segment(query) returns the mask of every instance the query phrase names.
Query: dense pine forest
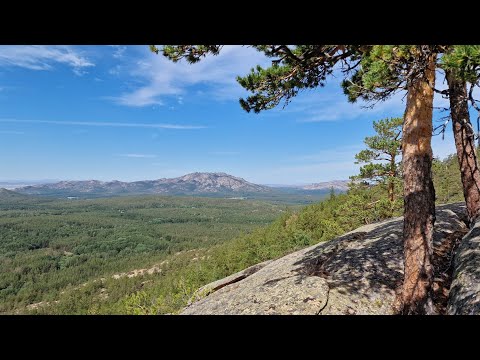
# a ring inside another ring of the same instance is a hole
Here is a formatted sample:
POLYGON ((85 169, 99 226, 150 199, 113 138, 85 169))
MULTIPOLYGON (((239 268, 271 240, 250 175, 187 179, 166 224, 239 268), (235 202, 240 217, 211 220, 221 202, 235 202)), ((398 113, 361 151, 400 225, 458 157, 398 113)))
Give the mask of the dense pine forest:
POLYGON ((153 196, 86 200, 56 200, 19 195, 5 190, 0 194, 0 271, 0 312, 9 312, 37 302, 55 300, 62 291, 101 277, 110 277, 116 273, 153 265, 176 253, 207 247, 224 242, 238 235, 270 222, 283 212, 286 206, 269 203, 245 200, 153 196))
MULTIPOLYGON (((183 197, 145 196, 87 200, 59 200, 22 195, 3 190, 0 195, 0 291, 0 313, 79 314, 156 314, 175 313, 188 303, 196 289, 205 284, 265 260, 279 257, 303 247, 327 240, 363 225, 402 214, 402 201, 396 201, 393 205, 388 202, 388 183, 382 183, 372 186, 365 183, 352 184, 349 191, 344 194, 331 193, 324 201, 303 207, 263 201, 183 197)), ((433 169, 438 204, 462 201, 462 190, 456 157, 451 156, 443 160, 434 160, 433 169)))

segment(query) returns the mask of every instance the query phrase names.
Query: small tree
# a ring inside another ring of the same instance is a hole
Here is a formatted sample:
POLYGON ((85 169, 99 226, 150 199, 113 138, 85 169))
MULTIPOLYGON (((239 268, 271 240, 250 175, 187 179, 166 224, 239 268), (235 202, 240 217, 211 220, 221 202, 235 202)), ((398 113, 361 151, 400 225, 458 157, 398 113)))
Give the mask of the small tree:
POLYGON ((333 198, 334 200, 336 196, 334 187, 332 185, 330 188, 329 199, 333 200, 333 198))
POLYGON ((356 160, 355 164, 365 164, 360 169, 360 174, 350 178, 353 180, 365 180, 380 184, 386 184, 388 191, 388 197, 390 212, 393 212, 397 198, 395 189, 400 180, 399 175, 399 169, 400 163, 399 158, 401 154, 401 130, 403 122, 403 118, 386 118, 372 123, 377 135, 366 137, 364 141, 367 149, 361 151, 355 155, 356 160))

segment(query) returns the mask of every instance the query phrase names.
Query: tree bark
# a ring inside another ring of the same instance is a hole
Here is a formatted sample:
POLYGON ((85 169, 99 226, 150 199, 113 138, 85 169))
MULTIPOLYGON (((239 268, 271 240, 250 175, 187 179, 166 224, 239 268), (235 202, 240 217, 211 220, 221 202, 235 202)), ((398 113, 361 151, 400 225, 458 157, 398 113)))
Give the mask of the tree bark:
POLYGON ((394 183, 392 179, 390 179, 388 185, 388 192, 389 200, 392 204, 394 201, 394 183))
POLYGON ((474 131, 470 121, 468 106, 466 82, 455 77, 455 74, 451 71, 446 71, 446 78, 448 83, 451 115, 453 131, 463 187, 463 191, 466 204, 468 218, 470 226, 474 223, 480 212, 480 171, 478 167, 476 150, 475 146, 474 131))
POLYGON ((396 167, 395 158, 396 158, 395 154, 391 154, 390 157, 390 172, 391 170, 390 177, 388 187, 388 194, 391 204, 393 203, 395 199, 394 192, 395 183, 394 182, 394 178, 396 175, 396 167))
POLYGON ((403 162, 404 200, 404 226, 403 230, 404 242, 404 281, 402 291, 402 314, 423 314, 428 313, 432 310, 431 293, 433 278, 433 269, 431 261, 433 250, 432 238, 435 219, 435 192, 433 184, 431 168, 432 162, 432 150, 431 146, 433 101, 434 94, 433 87, 435 80, 435 54, 427 58, 428 67, 425 71, 424 76, 416 79, 408 86, 407 101, 403 127, 402 150, 403 162))

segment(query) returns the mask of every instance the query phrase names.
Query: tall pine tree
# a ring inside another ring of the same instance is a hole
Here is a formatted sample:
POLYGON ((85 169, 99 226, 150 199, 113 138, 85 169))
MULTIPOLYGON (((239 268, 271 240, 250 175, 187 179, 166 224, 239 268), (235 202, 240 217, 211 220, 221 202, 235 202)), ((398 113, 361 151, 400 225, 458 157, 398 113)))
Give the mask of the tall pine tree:
POLYGON ((475 105, 475 101, 473 98, 473 88, 478 84, 480 76, 480 46, 476 45, 462 45, 458 46, 450 46, 442 57, 440 66, 445 70, 445 75, 449 88, 441 92, 449 97, 450 104, 450 114, 456 149, 466 205, 468 218, 472 227, 480 214, 480 171, 478 164, 475 143, 475 134, 471 123, 468 104, 469 100, 475 105), (470 83, 470 91, 467 92, 467 83, 470 83))
MULTIPOLYGON (((323 86, 327 78, 335 69, 339 69, 345 75, 344 90, 352 101, 360 97, 368 101, 384 100, 400 90, 407 90, 407 102, 404 118, 402 143, 404 192, 404 232, 405 276, 402 291, 402 312, 408 314, 429 312, 432 308, 430 299, 433 271, 431 262, 433 226, 435 219, 435 196, 431 173, 432 155, 431 143, 433 102, 437 54, 445 51, 445 46, 429 45, 408 46, 336 45, 254 45, 253 47, 273 60, 270 67, 264 68, 257 66, 246 76, 236 78, 240 85, 254 94, 239 102, 246 111, 258 112, 273 108, 283 101, 287 103, 303 89, 323 86)), ((181 45, 179 46, 165 46, 161 50, 152 45, 152 51, 158 52, 162 51, 163 55, 174 61, 185 59, 193 64, 208 54, 218 55, 222 48, 222 45, 181 45)))
POLYGON ((431 260, 433 252, 433 228, 435 220, 435 194, 431 172, 432 160, 431 135, 436 63, 439 47, 430 45, 413 46, 409 45, 372 46, 361 58, 361 67, 348 79, 343 82, 344 91, 352 102, 360 98, 369 101, 383 101, 400 90, 407 89, 407 99, 404 117, 402 143, 402 154, 404 194, 404 281, 400 301, 402 313, 409 314, 431 313, 434 311, 431 296, 433 280, 433 268, 431 260))

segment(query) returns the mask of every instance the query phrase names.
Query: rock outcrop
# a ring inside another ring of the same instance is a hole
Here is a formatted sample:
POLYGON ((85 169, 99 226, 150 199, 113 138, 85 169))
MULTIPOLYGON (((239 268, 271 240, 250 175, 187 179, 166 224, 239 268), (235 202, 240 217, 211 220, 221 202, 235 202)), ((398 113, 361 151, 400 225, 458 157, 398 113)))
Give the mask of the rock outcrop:
MULTIPOLYGON (((182 314, 392 314, 396 295, 395 291, 403 278, 403 247, 402 238, 403 218, 399 217, 384 222, 366 225, 333 240, 315 245, 288 255, 276 260, 260 264, 206 286, 197 293, 197 300, 182 311, 182 314)), ((464 206, 456 204, 437 207, 434 237, 434 248, 439 251, 452 248, 450 243, 463 237, 468 230, 463 219, 465 210, 464 206)), ((472 268, 468 276, 476 276, 478 288, 479 273, 472 268)), ((461 297, 469 296, 470 292, 459 292, 461 297)), ((470 256, 467 250, 466 256, 470 256)))
POLYGON ((480 220, 475 225, 470 231, 462 240, 459 246, 454 259, 454 269, 453 280, 451 285, 447 313, 452 314, 460 315, 480 314, 480 220))

